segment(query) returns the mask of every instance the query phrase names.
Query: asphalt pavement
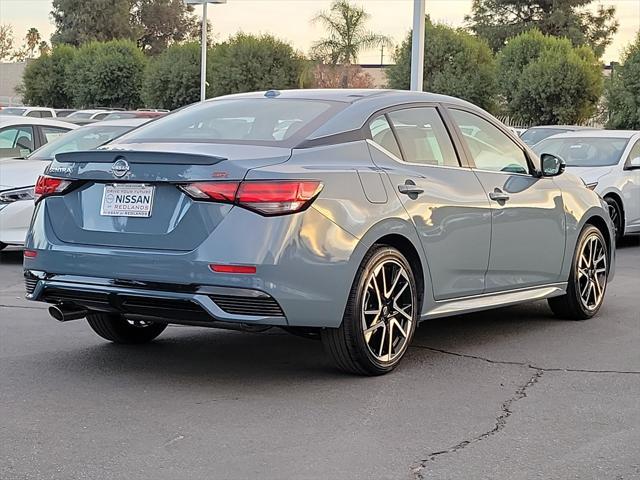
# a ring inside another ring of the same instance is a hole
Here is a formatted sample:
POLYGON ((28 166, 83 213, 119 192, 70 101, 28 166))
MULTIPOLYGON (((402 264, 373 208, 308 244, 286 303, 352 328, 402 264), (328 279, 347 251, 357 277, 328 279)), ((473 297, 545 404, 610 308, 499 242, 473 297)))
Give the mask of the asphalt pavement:
POLYGON ((0 260, 0 480, 81 479, 174 479, 409 479, 422 478, 471 480, 566 479, 640 480, 640 238, 627 239, 618 249, 617 272, 599 316, 583 323, 555 319, 544 302, 432 321, 420 325, 412 346, 400 367, 390 375, 374 378, 347 376, 333 370, 318 342, 291 336, 275 328, 262 335, 177 326, 168 328, 155 343, 143 346, 116 346, 103 341, 82 320, 61 324, 50 318, 44 305, 24 301, 20 251, 2 251, 0 260))

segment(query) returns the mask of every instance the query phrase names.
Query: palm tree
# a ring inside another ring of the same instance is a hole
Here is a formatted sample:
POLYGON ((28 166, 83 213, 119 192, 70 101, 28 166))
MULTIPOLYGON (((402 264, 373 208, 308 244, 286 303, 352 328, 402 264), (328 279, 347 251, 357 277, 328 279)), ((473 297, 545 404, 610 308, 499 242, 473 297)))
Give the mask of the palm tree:
POLYGON ((329 36, 314 43, 312 47, 312 56, 325 62, 335 65, 340 64, 349 65, 356 62, 360 51, 364 49, 392 45, 389 37, 366 30, 365 25, 370 16, 363 8, 352 4, 347 0, 335 0, 331 6, 329 12, 320 12, 312 19, 312 23, 321 23, 328 32, 329 36))
POLYGON ((39 45, 42 39, 40 34, 37 28, 32 27, 28 31, 25 38, 30 58, 33 58, 35 50, 39 45))

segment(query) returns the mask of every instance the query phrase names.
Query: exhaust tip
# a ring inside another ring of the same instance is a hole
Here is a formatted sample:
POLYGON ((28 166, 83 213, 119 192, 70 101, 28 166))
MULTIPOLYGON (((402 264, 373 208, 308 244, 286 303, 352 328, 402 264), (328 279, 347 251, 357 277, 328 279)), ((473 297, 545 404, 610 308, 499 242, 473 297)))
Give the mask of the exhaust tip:
POLYGON ((84 318, 89 313, 86 309, 79 307, 72 306, 60 304, 58 305, 54 305, 49 307, 48 311, 51 316, 55 319, 61 322, 84 318))

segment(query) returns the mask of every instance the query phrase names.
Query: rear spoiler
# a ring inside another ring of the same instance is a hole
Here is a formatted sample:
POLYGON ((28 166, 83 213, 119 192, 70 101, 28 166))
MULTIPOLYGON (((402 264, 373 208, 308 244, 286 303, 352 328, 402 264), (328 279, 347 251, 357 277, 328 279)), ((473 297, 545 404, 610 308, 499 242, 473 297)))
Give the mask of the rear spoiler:
POLYGON ((138 151, 120 150, 90 150, 88 151, 80 151, 55 154, 55 160, 60 163, 112 163, 117 160, 122 159, 132 164, 171 164, 182 165, 186 164, 195 165, 213 165, 228 159, 227 158, 211 155, 193 154, 170 152, 138 151))

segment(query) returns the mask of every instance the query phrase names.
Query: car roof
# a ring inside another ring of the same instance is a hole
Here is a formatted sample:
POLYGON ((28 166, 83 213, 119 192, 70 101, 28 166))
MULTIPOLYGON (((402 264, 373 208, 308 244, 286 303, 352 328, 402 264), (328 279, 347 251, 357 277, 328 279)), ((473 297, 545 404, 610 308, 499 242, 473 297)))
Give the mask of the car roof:
POLYGON ((80 128, 94 127, 103 126, 114 126, 137 127, 154 119, 152 118, 129 118, 127 119, 103 120, 102 121, 90 123, 86 125, 82 125, 80 128))
POLYGON ((339 102, 349 104, 337 113, 307 137, 308 141, 353 130, 362 127, 373 113, 386 108, 418 103, 443 103, 463 107, 480 112, 485 112, 478 107, 466 101, 453 97, 428 92, 382 89, 300 89, 298 90, 280 90, 245 93, 229 95, 215 98, 206 102, 214 102, 229 99, 251 98, 258 99, 271 99, 276 102, 280 99, 294 99, 339 102))
POLYGON ((626 130, 603 130, 596 129, 592 130, 584 130, 562 133, 554 135, 547 138, 631 138, 640 134, 640 131, 626 130))
POLYGON ((28 117, 13 115, 0 115, 0 126, 17 125, 34 125, 53 126, 62 127, 70 129, 76 129, 77 125, 59 120, 47 118, 28 117))

